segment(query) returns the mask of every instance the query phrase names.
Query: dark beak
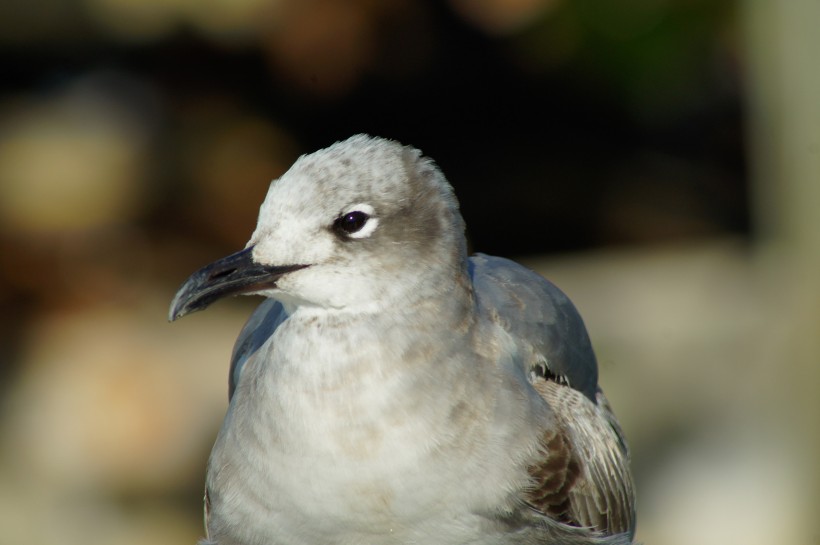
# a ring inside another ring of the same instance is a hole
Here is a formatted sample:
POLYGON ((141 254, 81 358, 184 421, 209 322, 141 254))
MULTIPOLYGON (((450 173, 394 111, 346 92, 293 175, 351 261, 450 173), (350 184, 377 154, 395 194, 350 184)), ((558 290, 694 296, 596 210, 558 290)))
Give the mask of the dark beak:
POLYGON ((258 264, 252 260, 252 246, 199 269, 184 282, 177 292, 171 304, 169 312, 169 321, 173 321, 187 314, 204 309, 218 299, 228 296, 251 293, 266 289, 274 288, 278 279, 287 273, 307 267, 307 265, 270 266, 258 264))

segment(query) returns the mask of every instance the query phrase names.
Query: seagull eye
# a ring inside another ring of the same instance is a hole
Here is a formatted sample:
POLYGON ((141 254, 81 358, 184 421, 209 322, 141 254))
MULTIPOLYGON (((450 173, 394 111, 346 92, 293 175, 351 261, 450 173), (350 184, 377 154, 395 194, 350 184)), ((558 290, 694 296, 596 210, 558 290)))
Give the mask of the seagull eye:
POLYGON ((372 205, 365 203, 358 203, 348 207, 347 210, 342 212, 333 223, 332 228, 336 235, 344 240, 359 239, 370 237, 379 225, 379 220, 372 205))
POLYGON ((337 229, 345 233, 350 234, 356 233, 362 229, 369 219, 369 215, 364 212, 358 211, 353 211, 345 214, 337 219, 334 224, 337 229))

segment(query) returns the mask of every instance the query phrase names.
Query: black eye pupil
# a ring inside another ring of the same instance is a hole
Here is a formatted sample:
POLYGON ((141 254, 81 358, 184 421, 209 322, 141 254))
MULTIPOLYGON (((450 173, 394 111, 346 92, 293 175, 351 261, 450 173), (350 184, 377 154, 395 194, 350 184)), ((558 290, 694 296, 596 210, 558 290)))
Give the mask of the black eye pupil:
POLYGON ((360 231, 370 217, 365 213, 360 211, 354 211, 346 214, 337 219, 335 223, 337 228, 346 233, 351 234, 360 231))

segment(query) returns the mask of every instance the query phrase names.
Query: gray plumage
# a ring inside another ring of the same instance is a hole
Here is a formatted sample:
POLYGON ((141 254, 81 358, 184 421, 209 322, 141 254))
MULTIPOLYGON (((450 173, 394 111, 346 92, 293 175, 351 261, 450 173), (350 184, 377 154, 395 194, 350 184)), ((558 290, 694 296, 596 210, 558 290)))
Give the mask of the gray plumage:
POLYGON ((597 363, 583 321, 569 299, 554 285, 512 261, 480 254, 468 259, 462 221, 452 190, 436 166, 413 149, 386 140, 357 136, 300 159, 272 187, 261 209, 259 225, 245 250, 196 272, 180 289, 171 307, 171 320, 204 307, 221 296, 237 293, 260 293, 268 297, 252 315, 235 344, 229 379, 230 406, 210 459, 206 495, 207 542, 220 545, 473 544, 478 545, 629 544, 635 532, 634 497, 627 446, 619 426, 597 383, 597 363))

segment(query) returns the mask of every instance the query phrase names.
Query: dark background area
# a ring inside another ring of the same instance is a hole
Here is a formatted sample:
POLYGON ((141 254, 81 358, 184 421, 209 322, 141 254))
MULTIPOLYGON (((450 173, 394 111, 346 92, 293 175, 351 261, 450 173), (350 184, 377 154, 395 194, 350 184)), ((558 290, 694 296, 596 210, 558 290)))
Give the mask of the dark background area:
MULTIPOLYGON (((236 146, 261 146, 257 153, 283 156, 282 165, 260 172, 247 199, 257 203, 269 180, 279 175, 290 156, 320 148, 359 131, 389 137, 420 148, 439 163, 458 193, 474 247, 484 252, 511 255, 583 249, 605 245, 656 242, 722 233, 749 234, 749 219, 743 143, 742 60, 737 53, 733 3, 703 1, 626 3, 616 9, 591 2, 534 2, 513 26, 481 21, 494 13, 471 12, 442 2, 310 2, 310 7, 281 1, 276 15, 260 3, 258 24, 238 30, 228 26, 204 31, 178 15, 164 33, 148 38, 116 35, 94 23, 94 14, 72 13, 59 33, 9 40, 1 50, 5 76, 0 90, 8 101, 21 95, 49 101, 83 80, 102 98, 136 119, 149 140, 140 184, 151 187, 152 198, 135 219, 144 229, 185 231, 190 225, 184 212, 201 180, 181 158, 196 140, 230 138, 224 134, 238 117, 252 117, 277 131, 286 142, 287 153, 274 143, 234 141, 236 146), (185 219, 169 224, 169 215, 185 219)), ((522 10, 499 1, 496 10, 522 10)), ((233 182, 228 175, 221 182, 228 189, 233 182)))

